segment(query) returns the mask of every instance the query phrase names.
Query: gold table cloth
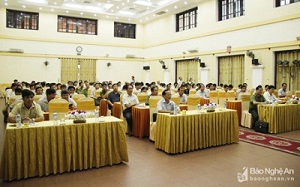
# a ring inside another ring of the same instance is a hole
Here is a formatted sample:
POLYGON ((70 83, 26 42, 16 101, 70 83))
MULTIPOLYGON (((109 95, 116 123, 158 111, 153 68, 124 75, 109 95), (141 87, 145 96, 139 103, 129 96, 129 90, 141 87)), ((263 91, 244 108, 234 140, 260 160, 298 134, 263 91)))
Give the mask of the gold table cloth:
POLYGON ((237 143, 239 140, 239 131, 238 118, 237 114, 235 110, 229 110, 219 111, 218 109, 214 112, 209 112, 199 113, 194 110, 186 112, 186 115, 178 114, 180 115, 173 115, 162 113, 158 113, 156 124, 157 124, 155 138, 155 147, 164 151, 167 153, 173 153, 171 154, 181 153, 216 146, 234 143, 237 143))
POLYGON ((291 131, 298 130, 300 129, 300 104, 280 104, 276 105, 259 105, 258 107, 258 111, 259 119, 269 123, 269 133, 279 133, 291 131))
POLYGON ((66 120, 66 125, 53 125, 53 121, 47 121, 36 123, 36 125, 22 128, 10 127, 14 124, 8 124, 6 131, 3 151, 1 165, 0 178, 6 181, 10 181, 16 179, 20 179, 38 176, 47 176, 47 175, 86 169, 97 168, 107 165, 111 165, 129 161, 128 157, 126 137, 123 125, 120 119, 111 116, 105 117, 105 121, 96 123, 94 118, 88 118, 86 123, 82 124, 73 124, 73 120, 66 120))
POLYGON ((149 137, 150 123, 150 111, 149 106, 144 106, 146 107, 133 107, 132 110, 132 116, 133 128, 132 126, 133 132, 132 130, 133 136, 141 138, 145 137, 149 137))

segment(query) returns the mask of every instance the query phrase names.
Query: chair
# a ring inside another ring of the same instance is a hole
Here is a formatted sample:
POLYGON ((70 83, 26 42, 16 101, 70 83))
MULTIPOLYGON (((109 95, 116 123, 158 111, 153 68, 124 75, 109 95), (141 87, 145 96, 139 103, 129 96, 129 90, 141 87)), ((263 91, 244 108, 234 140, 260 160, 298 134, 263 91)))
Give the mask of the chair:
POLYGON ((61 113, 68 113, 69 111, 69 105, 68 101, 67 101, 64 99, 55 99, 51 100, 48 104, 49 112, 49 119, 52 120, 53 118, 53 114, 54 112, 61 113))
POLYGON ((153 114, 157 114, 157 105, 158 101, 163 97, 157 96, 151 96, 149 99, 149 103, 150 119, 150 128, 149 139, 153 141, 155 141, 156 124, 156 121, 153 120, 153 114))
POLYGON ((187 104, 189 109, 191 110, 195 110, 197 109, 197 105, 200 104, 200 96, 195 94, 190 94, 187 98, 187 104))
POLYGON ((77 109, 80 110, 90 111, 94 111, 96 107, 95 108, 95 104, 94 99, 90 98, 80 98, 79 100, 78 98, 77 105, 77 109))
POLYGON ((241 97, 242 103, 242 109, 241 126, 242 126, 246 127, 251 128, 252 116, 250 112, 249 114, 249 104, 251 95, 248 93, 244 93, 244 95, 243 93, 241 97))
POLYGON ((101 99, 100 101, 100 105, 99 116, 107 116, 108 114, 108 107, 107 100, 105 99, 101 99))
POLYGON ((233 91, 228 91, 227 94, 227 100, 235 100, 236 98, 236 93, 233 91))
POLYGON ((36 103, 38 103, 39 99, 45 96, 43 95, 35 95, 34 98, 33 98, 36 103))
POLYGON ((254 95, 253 94, 255 90, 255 88, 252 88, 250 91, 250 95, 254 95))
POLYGON ((137 97, 139 101, 139 103, 145 103, 148 95, 146 94, 148 93, 139 93, 138 92, 137 97))
POLYGON ((73 94, 72 97, 73 100, 77 103, 79 99, 84 98, 85 98, 85 95, 83 94, 73 94))
POLYGON ((121 102, 114 102, 113 105, 113 111, 112 112, 113 116, 118 118, 121 119, 122 113, 122 109, 121 102))
POLYGON ((196 93, 196 89, 192 89, 189 91, 189 95, 197 94, 196 93))
POLYGON ((13 104, 16 100, 19 100, 23 97, 20 95, 16 95, 11 97, 10 96, 8 103, 9 105, 13 104))
POLYGON ((215 103, 218 104, 219 103, 218 98, 218 92, 216 91, 210 91, 209 95, 210 101, 211 103, 215 103))
POLYGON ((172 96, 171 100, 178 106, 180 105, 180 100, 179 96, 172 96))
POLYGON ((300 95, 300 90, 296 90, 298 91, 295 91, 295 97, 298 97, 299 99, 300 95))
POLYGON ((273 94, 278 98, 278 90, 276 90, 278 89, 274 90, 273 94))
POLYGON ((221 106, 223 106, 224 103, 227 99, 227 92, 223 91, 219 91, 221 92, 218 92, 218 104, 221 106))

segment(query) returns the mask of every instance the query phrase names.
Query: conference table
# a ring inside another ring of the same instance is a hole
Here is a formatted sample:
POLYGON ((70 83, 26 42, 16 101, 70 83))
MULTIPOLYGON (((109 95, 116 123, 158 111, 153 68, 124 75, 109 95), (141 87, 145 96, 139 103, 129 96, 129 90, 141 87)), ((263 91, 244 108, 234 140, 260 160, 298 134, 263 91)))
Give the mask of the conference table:
POLYGON ((300 104, 279 104, 275 105, 269 104, 267 105, 259 105, 258 107, 258 111, 259 119, 263 121, 265 121, 269 123, 269 133, 280 133, 292 131, 300 129, 300 104))
POLYGON ((232 109, 237 111, 239 123, 241 122, 242 106, 242 101, 240 100, 229 100, 225 103, 227 103, 226 107, 229 109, 232 109))
POLYGON ((47 121, 39 122, 32 126, 20 128, 16 128, 14 124, 8 123, 6 128, 4 145, 1 163, 0 178, 6 181, 11 181, 15 179, 24 179, 37 176, 47 176, 51 174, 56 174, 78 170, 82 170, 101 167, 101 166, 117 164, 129 161, 128 156, 126 137, 123 124, 121 120, 112 116, 106 116, 102 122, 95 122, 95 118, 86 118, 87 122, 74 124, 72 120, 66 120, 66 125, 53 125, 53 121, 47 121))
POLYGON ((164 151, 164 152, 173 154, 180 153, 202 149, 210 147, 235 143, 239 142, 239 126, 237 112, 234 110, 227 109, 220 111, 217 108, 215 112, 199 112, 194 110, 188 111, 184 114, 173 115, 164 113, 158 113, 157 118, 156 125, 157 123, 155 138, 155 147, 164 151))

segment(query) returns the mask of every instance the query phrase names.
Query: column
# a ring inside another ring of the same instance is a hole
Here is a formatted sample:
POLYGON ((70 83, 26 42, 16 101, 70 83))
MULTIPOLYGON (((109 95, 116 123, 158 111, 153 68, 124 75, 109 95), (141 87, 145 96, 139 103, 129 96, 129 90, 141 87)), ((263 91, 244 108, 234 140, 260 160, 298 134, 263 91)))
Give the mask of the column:
POLYGON ((169 69, 165 69, 164 72, 164 83, 168 84, 170 80, 170 70, 169 69))
POLYGON ((150 75, 150 70, 145 70, 143 71, 144 77, 144 82, 146 83, 150 83, 151 82, 150 75))
POLYGON ((256 88, 258 85, 262 85, 263 83, 263 72, 264 66, 260 65, 256 65, 258 66, 252 66, 252 88, 256 88))
POLYGON ((209 70, 211 69, 207 68, 200 68, 200 78, 199 82, 204 84, 205 85, 209 83, 209 70))

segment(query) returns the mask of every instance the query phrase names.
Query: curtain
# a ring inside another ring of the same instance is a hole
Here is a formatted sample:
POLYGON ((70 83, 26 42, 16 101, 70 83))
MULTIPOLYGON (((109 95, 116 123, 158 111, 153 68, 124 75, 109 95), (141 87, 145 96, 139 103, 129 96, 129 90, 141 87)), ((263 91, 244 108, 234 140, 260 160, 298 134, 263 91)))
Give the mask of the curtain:
POLYGON ((82 80, 95 81, 96 77, 96 60, 94 59, 88 59, 68 58, 61 58, 61 81, 62 83, 66 83, 69 81, 74 81, 79 79, 82 80))
POLYGON ((244 55, 236 55, 238 56, 234 56, 220 57, 218 58, 219 70, 219 83, 227 84, 231 84, 235 87, 244 82, 244 55))
POLYGON ((287 83, 288 87, 287 89, 293 93, 297 90, 300 90, 300 67, 298 64, 297 66, 293 64, 294 59, 295 60, 300 60, 300 50, 295 50, 291 51, 284 51, 276 52, 276 58, 274 59, 278 60, 275 62, 277 67, 276 68, 276 88, 280 90, 282 83, 287 83), (289 61, 288 65, 279 65, 278 62, 281 61, 289 61))
POLYGON ((176 61, 177 70, 176 75, 177 73, 177 78, 180 77, 182 77, 183 82, 185 82, 187 83, 190 78, 192 78, 194 83, 198 81, 198 70, 199 62, 198 60, 190 59, 188 60, 180 60, 176 61))

